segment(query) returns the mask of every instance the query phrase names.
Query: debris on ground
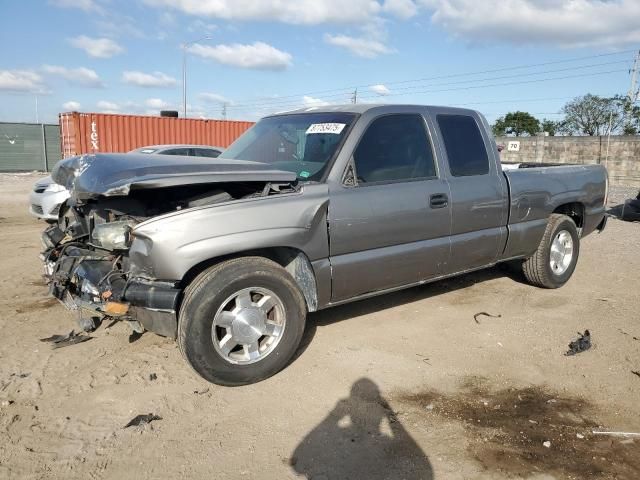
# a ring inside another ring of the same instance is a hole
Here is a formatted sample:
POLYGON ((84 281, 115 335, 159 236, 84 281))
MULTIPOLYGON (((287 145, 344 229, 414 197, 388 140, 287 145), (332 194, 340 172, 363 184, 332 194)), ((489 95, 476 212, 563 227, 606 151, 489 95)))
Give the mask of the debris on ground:
MULTIPOLYGON (((619 328, 618 327, 618 331, 624 335, 627 336, 631 336, 629 333, 619 328)), ((640 337, 633 336, 632 335, 632 339, 636 341, 640 341, 640 337)))
POLYGON ((130 342, 128 343, 133 343, 141 338, 142 334, 142 333, 135 331, 133 331, 130 335, 128 341, 130 342))
POLYGON ((640 377, 640 371, 633 371, 632 369, 631 373, 639 377, 640 377))
POLYGON ((632 222, 636 221, 640 221, 640 191, 636 198, 625 201, 624 205, 622 207, 622 211, 620 217, 623 220, 632 222))
POLYGON ((546 448, 550 448, 551 446, 551 442, 549 441, 545 441, 544 443, 543 441, 543 446, 546 448))
POLYGON ((424 355, 420 354, 416 354, 416 356, 422 357, 422 361, 430 366, 431 366, 430 362, 429 361, 429 357, 427 357, 424 355))
POLYGON ((157 378, 157 374, 155 373, 151 373, 149 376, 149 380, 151 381, 155 381, 157 378))
POLYGON ((5 400, 0 403, 0 406, 5 407, 12 405, 14 403, 16 403, 12 400, 5 400))
POLYGON ((92 332, 96 330, 100 325, 101 321, 101 317, 86 317, 81 314, 77 321, 80 328, 85 332, 92 332))
POLYGON ((84 342, 89 340, 93 338, 93 337, 87 335, 77 334, 73 330, 66 335, 53 335, 39 340, 43 342, 48 342, 52 343, 52 348, 54 349, 61 348, 72 345, 84 342))
POLYGON ((593 430, 592 433, 596 435, 600 435, 619 436, 625 436, 640 437, 640 433, 636 432, 632 432, 612 431, 601 431, 593 430))
POLYGON ((163 420, 160 416, 150 413, 148 414, 142 414, 138 415, 126 424, 123 428, 128 428, 134 426, 143 426, 157 420, 163 420))
POLYGON ((495 315, 485 312, 480 312, 475 314, 474 315, 474 321, 478 324, 480 324, 480 321, 478 319, 479 316, 485 316, 493 318, 501 318, 502 316, 501 314, 495 315))
POLYGON ((26 378, 30 376, 30 373, 13 373, 9 376, 11 377, 24 378, 26 378))
POLYGON ((591 336, 589 330, 585 330, 583 334, 578 333, 579 337, 568 345, 569 349, 565 354, 565 356, 569 356, 577 354, 587 350, 591 348, 591 336))
POLYGON ((209 392, 209 388, 205 388, 201 390, 194 390, 193 394, 201 395, 205 394, 209 392))

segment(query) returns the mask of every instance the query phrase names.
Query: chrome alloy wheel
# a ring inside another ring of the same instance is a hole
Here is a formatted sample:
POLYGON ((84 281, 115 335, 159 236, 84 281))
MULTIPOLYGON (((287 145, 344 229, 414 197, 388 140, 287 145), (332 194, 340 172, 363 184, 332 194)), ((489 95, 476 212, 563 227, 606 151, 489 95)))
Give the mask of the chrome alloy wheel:
POLYGON ((565 273, 571 264, 574 252, 573 240, 571 234, 565 230, 561 230, 554 238, 550 250, 550 265, 552 272, 556 275, 561 275, 565 273))
POLYGON ((262 360, 274 350, 283 336, 286 323, 285 309, 282 300, 274 293, 267 289, 259 287, 251 287, 238 291, 226 299, 218 310, 213 320, 212 331, 212 339, 214 347, 218 354, 227 361, 233 364, 250 364, 262 360))

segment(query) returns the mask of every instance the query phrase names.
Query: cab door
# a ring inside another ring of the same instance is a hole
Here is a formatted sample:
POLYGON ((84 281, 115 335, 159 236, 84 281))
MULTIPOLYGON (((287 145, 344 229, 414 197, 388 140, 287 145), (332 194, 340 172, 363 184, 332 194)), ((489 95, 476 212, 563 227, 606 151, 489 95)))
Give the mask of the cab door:
POLYGON ((451 217, 448 182, 439 174, 424 117, 416 112, 381 116, 371 120, 357 144, 343 184, 331 186, 328 217, 330 240, 330 259, 332 271, 332 302, 338 302, 362 295, 412 284, 441 275, 446 271, 450 247, 449 240, 451 217))
POLYGON ((447 167, 446 171, 451 193, 450 199, 452 207, 451 240, 451 260, 447 269, 450 274, 481 267, 495 263, 504 249, 507 237, 508 194, 505 179, 496 159, 497 151, 494 143, 483 127, 482 118, 473 112, 444 110, 435 112, 435 118, 447 167))

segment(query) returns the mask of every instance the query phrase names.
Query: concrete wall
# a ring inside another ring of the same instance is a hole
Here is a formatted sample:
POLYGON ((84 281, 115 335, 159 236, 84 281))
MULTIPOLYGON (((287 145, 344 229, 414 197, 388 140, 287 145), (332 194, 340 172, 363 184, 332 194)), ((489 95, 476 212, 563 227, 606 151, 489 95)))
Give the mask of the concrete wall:
POLYGON ((640 136, 611 136, 607 158, 607 137, 565 137, 537 136, 535 137, 500 137, 496 138, 497 143, 506 146, 501 155, 502 162, 531 162, 554 163, 589 164, 602 164, 606 166, 609 172, 609 177, 612 184, 626 185, 640 187, 640 136), (507 143, 515 141, 520 142, 519 151, 507 151, 507 143))

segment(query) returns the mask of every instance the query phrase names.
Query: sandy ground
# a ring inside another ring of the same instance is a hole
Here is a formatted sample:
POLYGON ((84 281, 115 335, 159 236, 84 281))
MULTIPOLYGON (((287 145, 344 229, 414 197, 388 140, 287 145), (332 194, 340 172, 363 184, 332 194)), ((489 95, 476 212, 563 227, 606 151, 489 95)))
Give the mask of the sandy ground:
MULTIPOLYGON (((518 276, 498 268, 321 312, 311 316, 304 344, 297 359, 285 371, 257 385, 230 389, 205 383, 185 365, 174 342, 148 333, 130 345, 128 327, 122 323, 95 331, 93 340, 54 351, 38 339, 74 329, 74 316, 48 297, 40 276, 39 235, 44 225, 26 215, 27 194, 36 176, 0 175, 0 478, 118 479, 122 478, 313 479, 365 478, 369 479, 640 478, 640 438, 595 436, 592 429, 640 432, 640 375, 631 372, 640 370, 640 301, 638 293, 640 262, 640 225, 611 220, 605 233, 585 238, 574 278, 564 288, 550 292, 525 285, 518 276), (568 342, 587 327, 593 334, 594 348, 571 358, 563 355, 568 342), (163 418, 143 427, 122 428, 136 415, 150 412, 163 418), (485 310, 502 318, 480 317, 477 324, 472 315, 485 310)), ((632 195, 633 189, 615 189, 612 204, 632 195)))

